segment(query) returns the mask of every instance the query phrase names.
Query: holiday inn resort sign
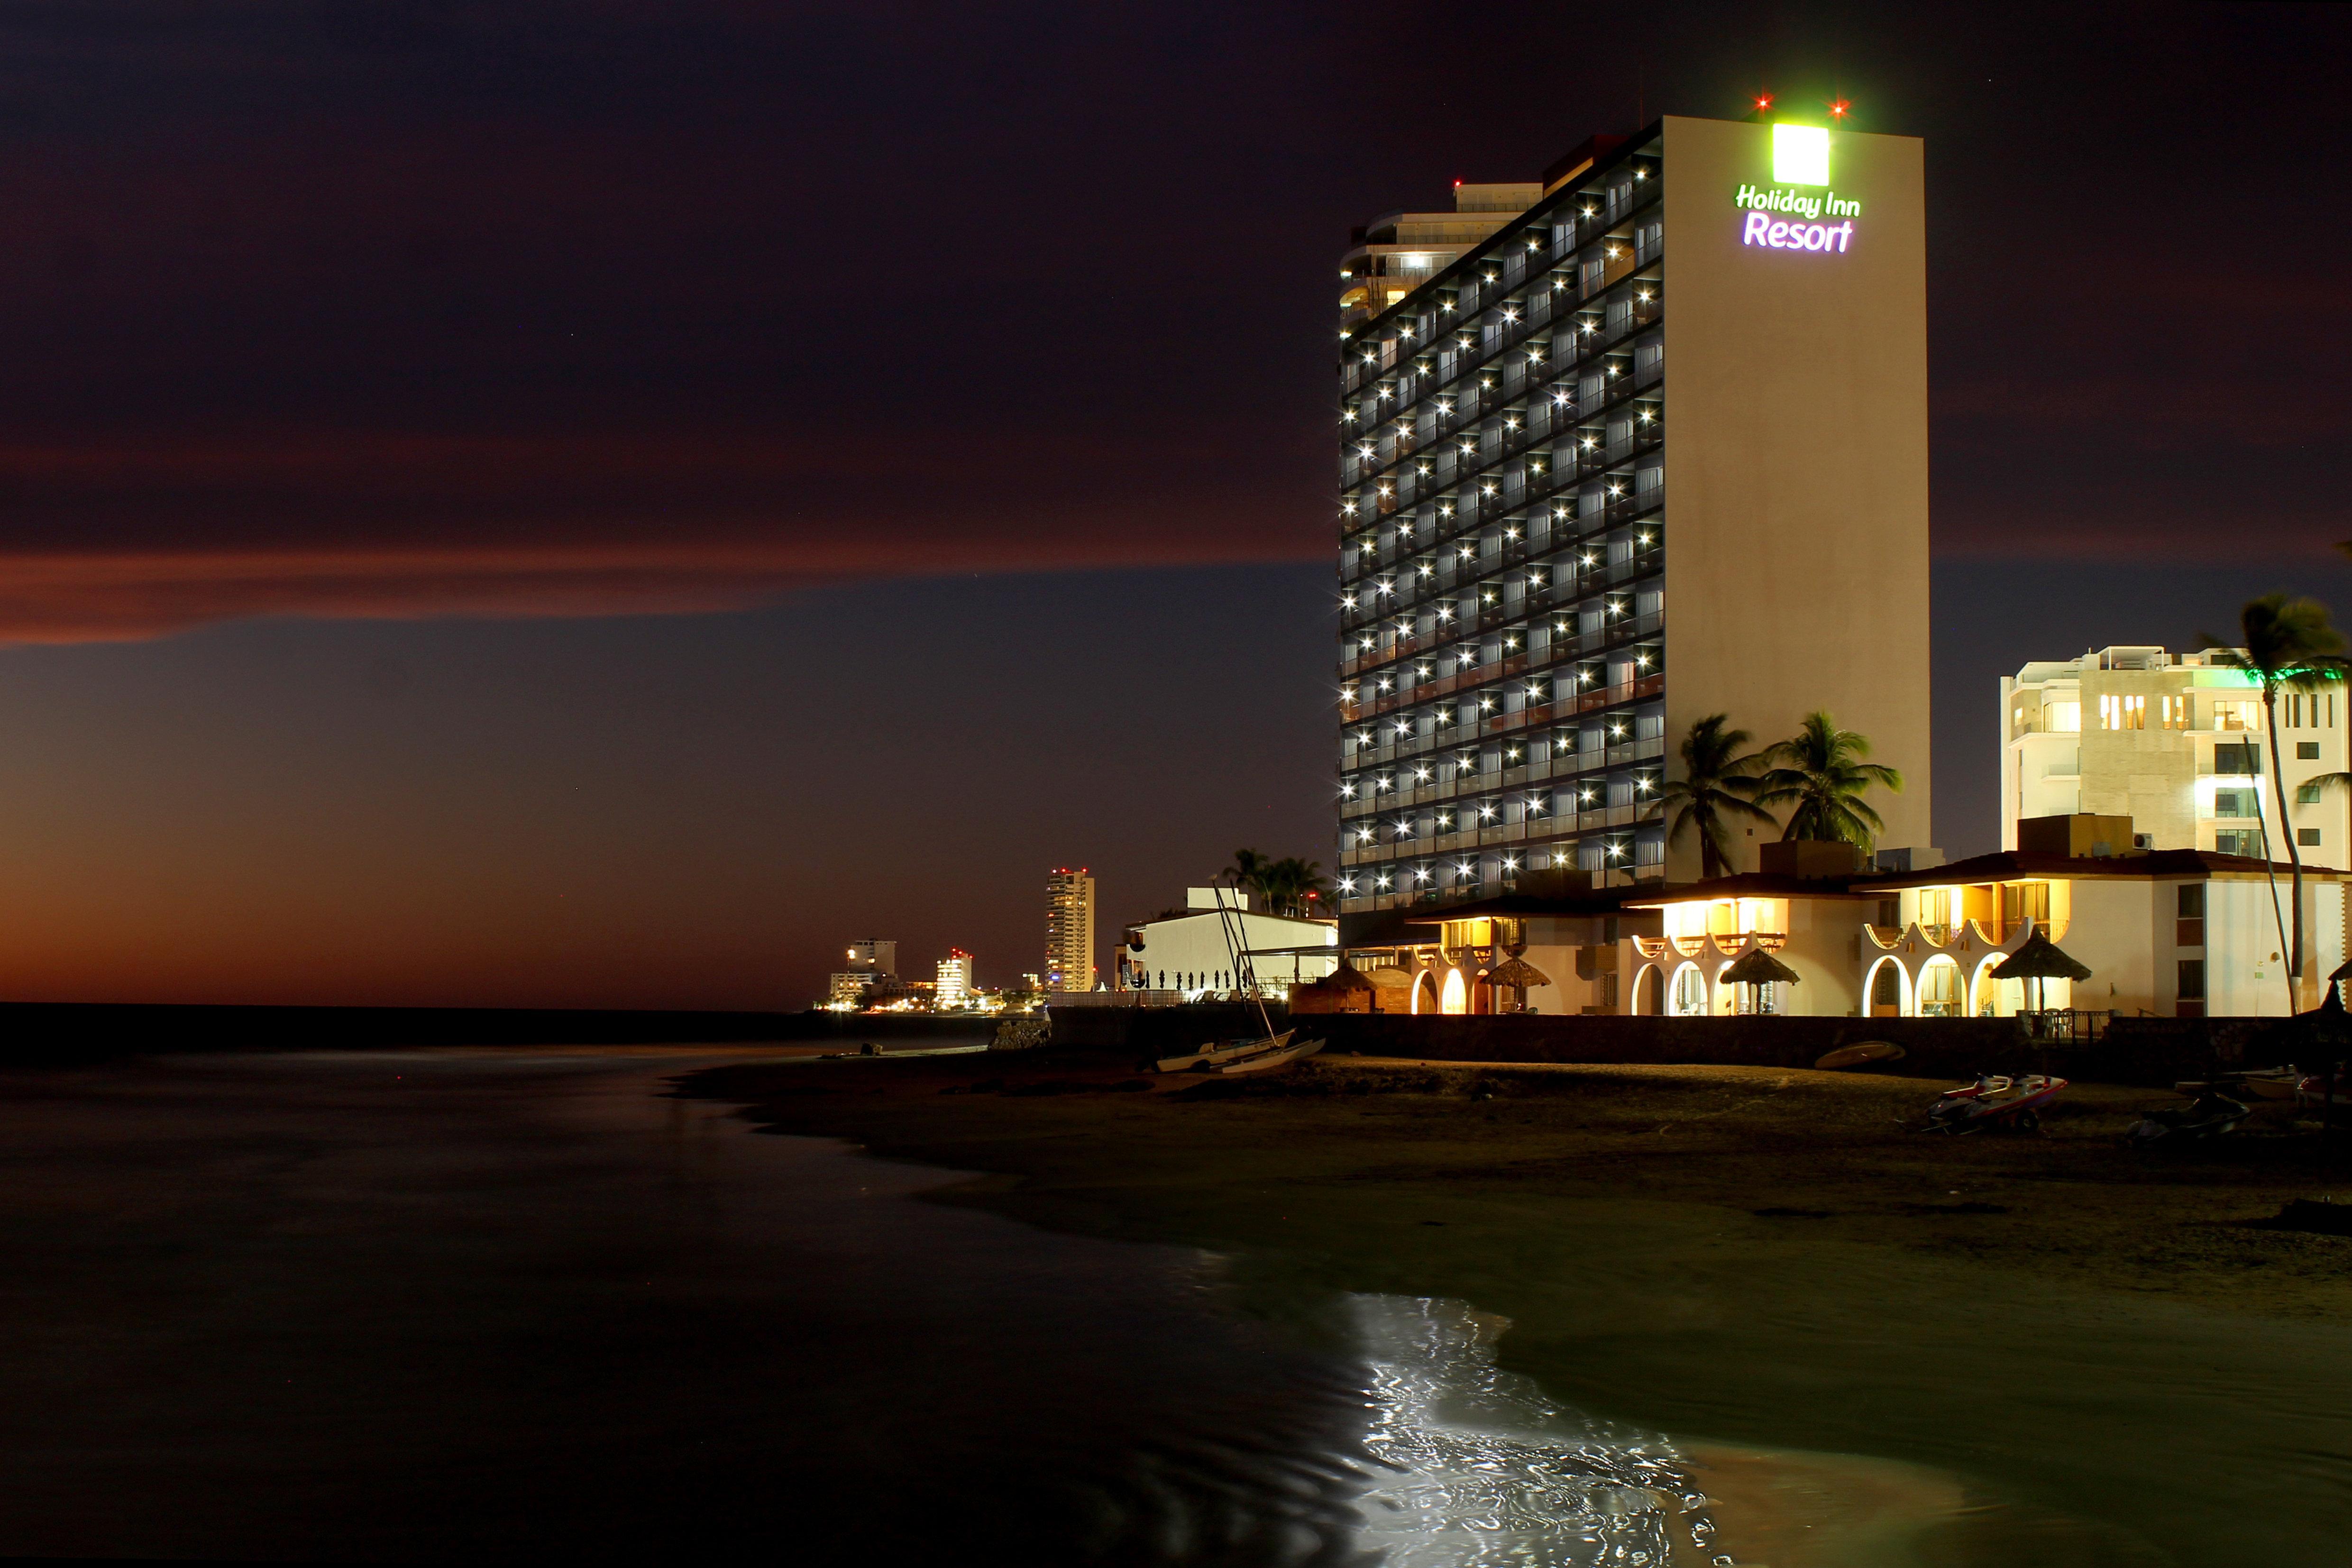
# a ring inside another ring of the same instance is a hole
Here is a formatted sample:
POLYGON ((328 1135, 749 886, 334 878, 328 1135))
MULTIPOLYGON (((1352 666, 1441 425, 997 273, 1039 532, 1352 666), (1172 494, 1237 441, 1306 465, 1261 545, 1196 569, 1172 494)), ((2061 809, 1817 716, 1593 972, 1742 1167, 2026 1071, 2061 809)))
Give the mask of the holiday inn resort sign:
POLYGON ((1843 254, 1850 247, 1862 204, 1830 188, 1829 162, 1830 132, 1824 128, 1777 123, 1773 130, 1774 184, 1767 186, 1742 184, 1733 199, 1735 206, 1745 210, 1740 243, 1771 248, 1843 254))

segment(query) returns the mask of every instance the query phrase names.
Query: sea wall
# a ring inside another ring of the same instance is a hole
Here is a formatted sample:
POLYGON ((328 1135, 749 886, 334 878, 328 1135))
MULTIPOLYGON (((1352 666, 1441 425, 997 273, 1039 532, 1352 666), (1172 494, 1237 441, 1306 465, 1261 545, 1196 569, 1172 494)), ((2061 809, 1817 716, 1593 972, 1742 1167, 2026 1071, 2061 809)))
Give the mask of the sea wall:
MULTIPOLYGON (((1455 1016, 1320 1014, 1290 1018, 1276 1007, 1273 1024, 1322 1037, 1330 1053, 1455 1061, 1655 1065, 1706 1064, 1808 1068, 1829 1051, 1870 1040, 1902 1046, 1904 1058, 1863 1070, 1962 1079, 1981 1073, 2054 1072, 2079 1080, 2161 1086, 2232 1068, 2317 1063, 2352 1057, 2352 1035, 2338 1014, 2295 1020, 2117 1018, 2096 1044, 2072 1046, 2034 1042, 2016 1019, 1589 1016, 1455 1016)), ((1129 1051, 1139 1058, 1169 1055, 1212 1041, 1259 1032, 1255 1010, 1226 1005, 1141 1009, 1090 1009, 1055 1016, 1055 1047, 1129 1051)))

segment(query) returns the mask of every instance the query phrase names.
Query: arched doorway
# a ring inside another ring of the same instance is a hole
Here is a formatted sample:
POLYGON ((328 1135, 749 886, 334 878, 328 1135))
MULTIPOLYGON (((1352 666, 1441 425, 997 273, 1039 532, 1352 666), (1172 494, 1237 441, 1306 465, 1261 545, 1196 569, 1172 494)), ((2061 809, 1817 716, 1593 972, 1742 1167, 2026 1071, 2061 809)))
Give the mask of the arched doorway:
POLYGON ((1669 1011, 1675 1016, 1704 1016, 1708 1011, 1706 980, 1696 963, 1685 963, 1675 972, 1669 991, 1669 1011))
POLYGON ((1917 995, 1916 1012, 1922 1017, 1958 1017, 1965 1016, 1962 976, 1957 962, 1948 955, 1938 954, 1930 958, 1922 968, 1916 984, 1917 995))
POLYGON ((1644 964, 1636 976, 1633 994, 1633 1012, 1636 1016, 1660 1016, 1664 1010, 1664 974, 1655 964, 1644 964))
POLYGON ((1463 974, 1458 968, 1449 968, 1445 973, 1440 997, 1440 1011, 1446 1016, 1460 1016, 1468 1012, 1468 994, 1463 974))
POLYGON ((1415 974, 1412 986, 1409 1012, 1413 1015, 1434 1014, 1439 1011, 1437 992, 1434 980, 1430 971, 1423 970, 1415 974))
POLYGON ((2021 984, 2015 981, 2006 981, 1996 978, 1990 972, 2004 959, 2004 954, 1996 951, 1979 962, 1971 983, 1969 997, 1969 1012, 1973 1016, 2012 1016, 2021 1009, 2021 984))
POLYGON ((1873 1017, 1904 1016, 1910 1015, 1908 977, 1898 962, 1891 955, 1876 961, 1864 984, 1865 1016, 1873 1017))

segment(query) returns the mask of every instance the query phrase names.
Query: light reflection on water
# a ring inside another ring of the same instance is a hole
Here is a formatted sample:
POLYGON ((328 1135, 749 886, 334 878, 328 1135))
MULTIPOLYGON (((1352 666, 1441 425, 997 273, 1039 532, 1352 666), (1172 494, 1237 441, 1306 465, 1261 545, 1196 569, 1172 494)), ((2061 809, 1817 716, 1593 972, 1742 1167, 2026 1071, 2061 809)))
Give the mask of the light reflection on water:
POLYGON ((1347 1299, 1367 1362, 1370 1422, 1364 1446, 1382 1469, 1360 1501, 1360 1544, 1392 1568, 1449 1568, 1489 1564, 1545 1564, 1551 1568, 1651 1568, 1682 1560, 1729 1564, 1732 1558, 1706 1552, 1716 1528, 1674 1445, 1662 1436, 1596 1420, 1550 1401, 1531 1379, 1496 1367, 1493 1342, 1502 1325, 1461 1301, 1357 1294, 1347 1299), (1676 1535, 1689 1555, 1676 1558, 1676 1535))

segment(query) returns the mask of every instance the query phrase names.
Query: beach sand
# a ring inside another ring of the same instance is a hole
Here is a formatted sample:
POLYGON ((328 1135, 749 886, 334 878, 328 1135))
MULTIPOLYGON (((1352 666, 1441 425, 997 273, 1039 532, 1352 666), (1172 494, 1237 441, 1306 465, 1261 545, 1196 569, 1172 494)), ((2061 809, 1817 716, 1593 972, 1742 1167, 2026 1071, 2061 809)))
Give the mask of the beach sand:
POLYGON ((2118 1142, 2141 1110, 2179 1100, 2146 1089, 2076 1085, 2036 1135, 1936 1136, 1902 1129, 1947 1084, 1895 1077, 1719 1067, 1485 1066, 1321 1058, 1260 1080, 1138 1076, 1128 1063, 1059 1052, 977 1057, 746 1065, 694 1075, 685 1092, 740 1102, 759 1125, 973 1173, 931 1194, 1083 1235, 1190 1245, 1231 1256, 1234 1289, 1249 1309, 1317 1334, 1315 1302, 1338 1290, 1462 1300, 1507 1322, 1499 1359, 1580 1408, 1673 1432, 1715 1475, 1727 1537, 1748 1536, 1739 1563, 2084 1563, 2294 1561, 2352 1531, 2347 1404, 2352 1386, 2352 1239, 2263 1227, 2289 1198, 2352 1194, 2352 1132, 2333 1151, 2284 1120, 2166 1157, 2141 1156, 2118 1142))
POLYGON ((2273 1110, 2239 1136, 2156 1155, 2124 1150, 2119 1138, 2144 1109, 2180 1102, 2161 1089, 2072 1085, 2038 1135, 1927 1136, 1903 1128, 1948 1084, 1897 1077, 1725 1067, 1479 1066, 1379 1058, 1318 1058, 1263 1079, 1139 1074, 1101 1059, 992 1055, 740 1068, 699 1075, 694 1093, 750 1101, 750 1115, 778 1131, 850 1138, 877 1152, 992 1173, 954 1194, 1046 1224, 1101 1233, 1296 1245, 1304 1221, 1241 1199, 1268 1183, 1285 1193, 1382 1194, 1382 1201, 1348 1205, 1347 1231, 1429 1228, 1452 1205, 1608 1201, 1706 1205, 1796 1245, 1831 1241, 1947 1257, 2276 1316, 2343 1321, 2352 1314, 2352 1239, 2263 1227, 2290 1198, 2352 1193, 2352 1111, 2333 1150, 2273 1110))

